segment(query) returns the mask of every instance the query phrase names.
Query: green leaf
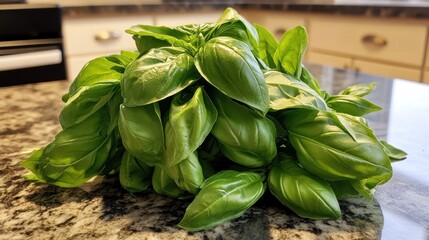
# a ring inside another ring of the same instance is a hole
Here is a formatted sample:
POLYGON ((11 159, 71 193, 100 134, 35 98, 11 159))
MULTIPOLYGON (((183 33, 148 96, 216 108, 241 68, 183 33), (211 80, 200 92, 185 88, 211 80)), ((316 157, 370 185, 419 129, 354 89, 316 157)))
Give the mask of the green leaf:
POLYGON ((271 193, 282 203, 301 217, 315 219, 338 219, 341 214, 339 203, 334 192, 327 181, 325 181, 307 171, 291 160, 280 161, 280 163, 271 169, 268 179, 268 187, 271 193))
POLYGON ((108 134, 109 116, 107 107, 104 107, 81 122, 61 131, 56 135, 55 140, 44 148, 34 153, 28 158, 22 162, 22 165, 30 170, 39 178, 48 183, 62 187, 75 187, 79 186, 102 171, 106 163, 112 143, 112 138, 108 134))
POLYGON ((335 194, 338 200, 339 199, 346 199, 352 197, 358 196, 360 193, 354 188, 352 184, 352 183, 357 180, 345 180, 341 181, 333 181, 329 182, 329 183, 335 194))
POLYGON ((319 110, 328 110, 328 106, 324 100, 320 95, 307 85, 301 81, 288 74, 286 74, 276 71, 269 71, 265 73, 265 79, 268 88, 270 100, 270 110, 276 111, 286 109, 299 108, 303 108, 319 110))
POLYGON ((393 146, 385 141, 382 140, 381 143, 384 147, 384 149, 386 153, 391 161, 396 161, 405 159, 407 157, 407 153, 400 149, 393 146))
POLYGON ((177 198, 183 195, 184 191, 178 187, 173 179, 159 166, 155 166, 154 169, 152 177, 152 185, 155 192, 161 195, 167 196, 173 198, 177 198))
POLYGON ((302 71, 301 73, 300 80, 306 84, 315 91, 323 98, 324 96, 321 91, 319 83, 317 80, 306 67, 302 66, 302 71))
POLYGON ((199 158, 203 163, 204 159, 206 161, 214 161, 218 157, 220 153, 220 149, 219 144, 215 137, 211 134, 205 138, 204 142, 200 145, 198 149, 198 154, 199 158))
POLYGON ((121 89, 124 100, 124 104, 129 107, 141 106, 160 101, 179 92, 193 83, 200 78, 200 77, 194 65, 194 61, 191 55, 189 55, 185 49, 176 47, 164 47, 157 49, 152 49, 146 54, 132 62, 127 68, 121 82, 121 89))
POLYGON ((126 30, 126 32, 133 35, 136 42, 136 44, 140 51, 144 45, 144 41, 153 41, 149 44, 154 44, 152 37, 158 40, 153 46, 165 45, 161 42, 166 42, 171 46, 178 47, 182 47, 191 50, 193 47, 189 43, 190 39, 191 41, 190 35, 183 31, 173 28, 165 26, 140 25, 139 25, 136 25, 126 30))
POLYGON ((355 118, 344 114, 340 116, 353 132, 355 139, 346 130, 343 124, 336 120, 338 116, 334 112, 315 111, 304 109, 284 111, 283 116, 283 124, 289 134, 289 140, 296 151, 299 162, 305 169, 322 178, 331 181, 351 179, 363 179, 378 175, 386 174, 391 172, 390 161, 383 148, 372 131, 355 118))
POLYGON ((307 34, 306 29, 302 26, 298 26, 285 32, 282 38, 279 43, 279 45, 275 54, 274 59, 276 62, 277 68, 283 72, 288 73, 298 78, 300 78, 302 70, 302 66, 301 64, 307 45, 307 34))
POLYGON ((276 143, 276 130, 275 126, 267 117, 261 116, 251 109, 234 101, 217 91, 211 95, 214 104, 218 111, 218 118, 211 132, 219 142, 222 153, 231 160, 243 166, 254 168, 268 165, 277 154, 276 143))
POLYGON ((128 152, 126 150, 122 158, 120 167, 119 172, 119 177, 120 183, 124 189, 125 189, 129 192, 133 193, 137 192, 141 192, 148 189, 151 185, 152 172, 152 168, 143 162, 139 161, 128 152))
POLYGON ((202 47, 196 56, 196 66, 201 74, 209 83, 228 96, 245 104, 257 110, 263 115, 268 111, 269 105, 269 99, 267 87, 265 83, 264 76, 259 66, 257 61, 246 44, 230 37, 218 37, 210 40, 202 47))
POLYGON ((181 161, 180 163, 173 166, 167 166, 163 165, 163 168, 166 172, 175 182, 177 186, 181 189, 189 192, 195 195, 198 193, 200 185, 204 182, 204 177, 203 170, 198 159, 196 152, 190 154, 187 158, 181 161))
POLYGON ((338 112, 345 113, 355 116, 362 116, 369 113, 381 110, 382 108, 368 100, 362 97, 353 95, 333 95, 328 98, 327 103, 329 107, 338 112))
POLYGON ((259 25, 255 25, 255 29, 257 30, 259 36, 258 53, 259 58, 261 58, 268 67, 272 68, 276 68, 276 64, 274 58, 274 56, 278 46, 278 44, 275 38, 268 30, 263 27, 259 25))
POLYGON ((76 93, 69 98, 65 104, 63 109, 60 114, 59 120, 63 129, 65 129, 73 125, 81 122, 97 111, 102 107, 109 102, 112 97, 119 89, 119 81, 115 80, 105 80, 100 82, 94 83, 93 85, 81 87, 76 93))
POLYGON ((110 82, 115 81, 119 82, 121 79, 125 70, 125 69, 132 60, 131 55, 125 54, 124 56, 120 55, 113 55, 101 57, 96 58, 88 62, 82 69, 70 86, 69 93, 64 99, 66 102, 68 98, 71 97, 80 90, 83 86, 91 86, 99 82, 106 81, 106 80, 110 82))
POLYGON ((207 41, 213 38, 221 37, 221 36, 225 37, 229 37, 240 41, 246 43, 252 51, 253 53, 253 47, 248 35, 248 33, 246 27, 242 22, 238 21, 233 21, 229 22, 225 22, 219 25, 216 25, 210 33, 206 36, 206 40, 204 41, 207 41))
POLYGON ((376 84, 374 81, 373 83, 365 84, 358 84, 351 86, 348 87, 340 92, 339 95, 351 95, 355 96, 362 97, 370 93, 375 89, 376 85, 376 84))
POLYGON ((166 160, 168 165, 171 166, 179 163, 185 159, 201 145, 211 130, 217 118, 217 111, 209 97, 202 87, 198 87, 194 93, 188 93, 187 91, 183 91, 175 95, 172 100, 168 119, 165 128, 166 160), (185 99, 190 95, 191 99, 185 99))
POLYGON ((222 26, 226 23, 231 23, 233 24, 237 22, 241 25, 240 29, 244 29, 248 35, 247 39, 249 39, 250 44, 249 48, 257 50, 258 48, 259 38, 258 33, 254 26, 236 11, 235 9, 231 8, 227 8, 223 13, 221 17, 219 18, 214 27, 214 31, 218 27, 222 26))
POLYGON ((178 225, 183 228, 190 231, 197 231, 212 228, 227 221, 234 219, 240 216, 258 200, 262 196, 265 191, 265 187, 259 174, 248 172, 239 172, 231 170, 226 170, 217 173, 206 180, 201 187, 202 188, 193 201, 187 208, 184 217, 178 225))
POLYGON ((157 102, 149 105, 138 107, 127 107, 123 105, 120 106, 120 111, 118 125, 124 147, 134 156, 138 159, 143 161, 149 165, 157 165, 161 164, 162 158, 164 151, 164 135, 160 112, 157 102))
POLYGON ((171 44, 164 40, 161 40, 151 36, 142 36, 134 35, 133 38, 135 42, 137 48, 139 52, 139 53, 144 54, 148 53, 151 49, 155 49, 163 47, 171 46, 171 44))

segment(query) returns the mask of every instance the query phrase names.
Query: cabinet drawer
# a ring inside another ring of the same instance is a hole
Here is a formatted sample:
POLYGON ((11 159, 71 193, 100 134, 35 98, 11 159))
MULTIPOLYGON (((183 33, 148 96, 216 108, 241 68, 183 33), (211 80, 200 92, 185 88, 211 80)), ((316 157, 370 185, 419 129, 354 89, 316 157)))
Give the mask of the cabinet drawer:
POLYGON ((308 52, 306 57, 306 61, 317 64, 324 65, 332 66, 337 68, 348 69, 352 67, 352 60, 349 58, 341 57, 330 55, 313 52, 308 52))
POLYGON ((389 65, 371 62, 358 60, 354 60, 354 69, 359 72, 373 74, 387 77, 392 78, 399 78, 419 82, 420 80, 421 71, 418 69, 409 68, 389 65))
POLYGON ((111 16, 107 17, 91 17, 69 18, 64 19, 63 24, 63 28, 65 51, 67 56, 86 54, 110 52, 118 52, 121 50, 130 50, 135 49, 135 45, 131 36, 124 31, 134 25, 143 24, 153 24, 153 18, 150 16, 111 16))
POLYGON ((410 25, 372 20, 368 20, 356 22, 347 18, 335 19, 322 19, 312 19, 310 31, 311 48, 328 52, 346 54, 355 57, 360 57, 372 60, 380 60, 388 62, 393 62, 408 66, 421 66, 423 58, 426 35, 426 26, 416 25, 410 25))

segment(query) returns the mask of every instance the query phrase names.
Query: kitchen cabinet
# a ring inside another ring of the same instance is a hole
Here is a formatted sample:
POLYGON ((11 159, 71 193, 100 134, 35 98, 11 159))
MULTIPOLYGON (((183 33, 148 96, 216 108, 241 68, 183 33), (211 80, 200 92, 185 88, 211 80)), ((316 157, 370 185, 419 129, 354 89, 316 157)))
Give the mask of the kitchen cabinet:
POLYGON ((133 25, 142 24, 153 24, 153 16, 149 15, 110 15, 108 16, 91 16, 69 17, 65 17, 63 21, 63 25, 64 45, 67 65, 68 79, 73 80, 77 75, 86 62, 97 57, 118 53, 122 50, 135 50, 135 45, 131 36, 124 31, 133 25))
POLYGON ((425 65, 426 66, 424 66, 422 82, 428 84, 429 84, 429 36, 428 39, 426 50, 425 65))
POLYGON ((308 63, 312 63, 328 65, 357 72, 373 74, 393 78, 400 78, 415 81, 429 83, 429 64, 424 65, 427 42, 427 34, 428 22, 401 18, 381 18, 369 17, 362 15, 358 16, 318 14, 310 12, 299 12, 284 10, 253 10, 243 10, 239 12, 250 21, 264 26, 275 35, 277 39, 280 39, 284 31, 298 25, 306 26, 309 36, 309 41, 304 60, 308 63), (425 69, 428 74, 423 74, 425 69))
MULTIPOLYGON (((400 78, 420 82, 429 83, 429 59, 429 55, 426 51, 428 43, 427 38, 429 25, 427 21, 396 18, 369 17, 362 15, 357 16, 317 14, 310 11, 306 12, 283 10, 248 8, 237 8, 240 14, 253 23, 261 25, 268 29, 279 40, 285 31, 299 25, 305 26, 309 35, 309 42, 304 60, 309 63, 329 65, 358 72, 373 74, 393 78, 400 78)), ((116 53, 123 49, 134 49, 134 41, 123 31, 133 25, 144 24, 174 26, 196 23, 216 22, 224 10, 220 8, 198 9, 158 10, 132 15, 117 14, 117 15, 105 14, 101 16, 65 16, 63 24, 65 51, 67 62, 68 78, 72 80, 77 74, 85 63, 96 57, 116 53)))
POLYGON ((362 17, 318 17, 311 16, 309 19, 309 36, 308 61, 314 63, 331 65, 344 68, 351 68, 356 71, 361 72, 375 74, 383 76, 401 78, 414 81, 420 81, 426 44, 427 26, 420 24, 414 24, 393 20, 388 20, 362 19, 362 17))
POLYGON ((299 13, 295 13, 284 11, 275 10, 277 11, 262 10, 252 9, 250 10, 239 10, 240 14, 244 16, 247 20, 253 23, 263 26, 272 33, 279 41, 286 30, 290 29, 299 25, 303 26, 307 26, 305 15, 299 13))
POLYGON ((196 24, 211 23, 216 22, 223 12, 222 8, 218 10, 204 10, 196 12, 171 12, 159 13, 155 14, 154 21, 154 25, 163 26, 168 26, 172 27, 177 26, 191 24, 196 24))
POLYGON ((135 50, 135 45, 131 36, 124 31, 133 25, 142 24, 164 26, 174 26, 198 23, 216 22, 224 10, 203 10, 201 11, 163 12, 156 12, 149 14, 121 15, 83 16, 65 17, 63 23, 63 33, 64 37, 65 51, 67 62, 68 79, 73 80, 77 75, 83 66, 89 61, 97 57, 118 53, 122 50, 135 50))

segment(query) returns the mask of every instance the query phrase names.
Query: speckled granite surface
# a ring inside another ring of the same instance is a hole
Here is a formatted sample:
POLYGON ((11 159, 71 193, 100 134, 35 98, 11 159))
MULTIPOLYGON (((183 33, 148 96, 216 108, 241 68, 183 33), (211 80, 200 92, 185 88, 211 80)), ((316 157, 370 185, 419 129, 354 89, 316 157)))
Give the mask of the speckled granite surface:
POLYGON ((273 199, 266 197, 241 217, 231 222, 219 226, 209 231, 190 233, 176 227, 189 202, 173 200, 150 193, 131 195, 122 189, 116 177, 100 178, 79 188, 67 189, 25 181, 20 177, 25 171, 19 164, 33 149, 48 144, 59 130, 58 115, 62 107, 61 96, 66 92, 68 83, 63 81, 0 88, 0 239, 171 239, 329 239, 379 239, 383 223, 383 215, 377 202, 359 198, 340 202, 343 214, 340 220, 315 221, 300 218, 281 206, 273 199))

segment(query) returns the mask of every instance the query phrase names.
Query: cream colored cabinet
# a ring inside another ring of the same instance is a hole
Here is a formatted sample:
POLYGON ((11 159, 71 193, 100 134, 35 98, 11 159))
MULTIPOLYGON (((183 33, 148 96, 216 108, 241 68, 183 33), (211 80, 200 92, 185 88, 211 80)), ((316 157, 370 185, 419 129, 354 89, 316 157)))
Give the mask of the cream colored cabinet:
POLYGON ((309 48, 308 61, 320 64, 331 65, 338 67, 347 68, 347 67, 359 72, 374 74, 394 78, 401 78, 414 81, 420 81, 426 44, 427 27, 424 25, 407 23, 391 20, 364 20, 355 18, 341 17, 312 17, 309 21, 310 28, 309 35, 310 43, 309 48), (349 64, 341 63, 340 59, 349 64))
POLYGON ((153 18, 151 15, 133 16, 128 15, 112 16, 109 15, 100 17, 96 16, 76 17, 64 17, 63 22, 64 48, 67 61, 68 80, 73 80, 77 75, 81 69, 87 62, 96 57, 119 53, 122 50, 132 50, 136 49, 134 42, 131 36, 124 31, 133 25, 142 24, 153 24, 153 18))
POLYGON ((425 83, 429 84, 429 36, 428 39, 426 51, 425 65, 423 71, 423 75, 422 82, 425 83))
POLYGON ((186 12, 172 13, 156 12, 152 14, 130 15, 87 16, 71 17, 65 17, 63 22, 64 47, 67 60, 67 65, 68 79, 73 80, 85 64, 89 61, 97 57, 118 53, 122 50, 136 50, 135 44, 131 36, 125 32, 126 29, 139 24, 165 26, 174 26, 198 23, 216 22, 222 12, 221 10, 211 10, 213 11, 186 12))
POLYGON ((238 12, 246 18, 246 19, 252 23, 260 25, 264 27, 272 33, 278 39, 280 39, 286 30, 290 29, 297 26, 307 26, 305 15, 298 13, 292 13, 285 11, 278 11, 256 10, 243 10, 238 12))
POLYGON ((221 15, 223 11, 221 10, 202 10, 204 11, 192 12, 181 12, 161 13, 157 13, 154 18, 154 24, 160 26, 171 26, 169 27, 192 24, 215 23, 221 15))
POLYGON ((326 54, 310 51, 311 52, 307 52, 307 56, 306 60, 307 62, 319 64, 324 65, 329 65, 338 68, 347 69, 351 69, 352 67, 352 59, 346 57, 342 57, 333 55, 326 54))

